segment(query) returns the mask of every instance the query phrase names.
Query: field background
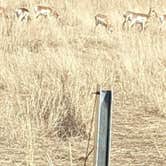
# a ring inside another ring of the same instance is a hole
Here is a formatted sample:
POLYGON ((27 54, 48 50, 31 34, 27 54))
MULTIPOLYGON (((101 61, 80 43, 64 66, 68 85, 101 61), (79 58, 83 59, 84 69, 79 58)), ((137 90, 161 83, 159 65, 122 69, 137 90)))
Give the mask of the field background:
MULTIPOLYGON (((90 93, 95 92, 97 83, 104 88, 112 88, 114 92, 113 119, 112 146, 111 162, 113 166, 162 166, 166 165, 166 49, 166 29, 159 33, 158 24, 158 20, 153 20, 149 25, 150 27, 145 32, 141 33, 135 28, 128 32, 121 29, 123 19, 122 15, 126 10, 130 10, 147 13, 151 5, 160 14, 166 13, 166 5, 165 0, 102 0, 63 0, 50 0, 44 1, 24 0, 1 0, 0 5, 7 7, 10 18, 7 22, 2 18, 0 18, 0 91, 0 166, 81 166, 85 161, 81 159, 85 154, 91 117, 92 112, 94 108, 95 96, 90 93), (38 20, 33 19, 29 24, 20 23, 14 19, 12 11, 18 7, 28 7, 32 12, 32 7, 37 4, 42 4, 54 7, 61 16, 62 23, 58 23, 53 17, 49 20, 41 18, 38 20), (101 13, 109 15, 115 31, 111 34, 106 34, 104 27, 98 27, 94 33, 94 17, 97 13, 101 13)), ((93 153, 88 160, 88 166, 91 166, 93 161, 93 153)), ((92 139, 90 143, 90 150, 93 146, 93 136, 94 130, 92 130, 92 139)))

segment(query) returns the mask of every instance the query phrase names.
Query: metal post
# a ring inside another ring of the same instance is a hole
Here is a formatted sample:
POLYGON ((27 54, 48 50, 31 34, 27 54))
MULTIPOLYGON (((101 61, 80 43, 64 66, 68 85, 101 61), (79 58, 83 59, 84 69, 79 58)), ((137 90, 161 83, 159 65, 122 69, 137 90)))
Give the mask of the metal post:
POLYGON ((94 166, 109 166, 109 151, 111 143, 111 126, 112 120, 111 115, 112 109, 111 111, 112 101, 112 91, 107 91, 101 90, 100 93, 100 101, 98 114, 97 119, 97 126, 96 130, 97 130, 96 134, 95 157, 94 166))

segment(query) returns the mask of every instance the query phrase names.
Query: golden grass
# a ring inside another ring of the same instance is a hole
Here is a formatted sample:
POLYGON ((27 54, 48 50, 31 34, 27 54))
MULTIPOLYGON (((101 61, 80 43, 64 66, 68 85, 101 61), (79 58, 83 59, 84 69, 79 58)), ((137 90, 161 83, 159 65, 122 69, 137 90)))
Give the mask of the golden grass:
MULTIPOLYGON (((134 29, 129 32, 121 31, 122 15, 126 10, 131 10, 147 12, 150 5, 154 7, 160 15, 166 10, 165 1, 161 0, 154 2, 141 0, 137 1, 136 0, 98 1, 76 1, 49 1, 45 4, 55 7, 62 17, 63 25, 59 25, 55 19, 48 20, 46 19, 33 20, 28 24, 23 24, 12 20, 8 20, 11 26, 7 35, 6 25, 5 21, 1 18, 0 41, 0 108, 1 112, 0 117, 0 165, 4 166, 9 165, 13 166, 17 165, 46 166, 68 166, 83 165, 83 161, 78 159, 85 155, 88 132, 94 103, 94 97, 91 93, 95 91, 95 88, 98 83, 101 87, 111 87, 114 91, 112 151, 111 159, 112 165, 120 166, 129 165, 166 165, 166 134, 165 130, 166 120, 166 59, 165 55, 166 49, 165 45, 166 39, 165 31, 159 33, 156 25, 141 34, 134 29), (94 17, 97 12, 110 15, 114 26, 114 32, 108 35, 102 27, 98 27, 96 32, 93 31, 94 27, 94 17)), ((30 7, 37 4, 35 1, 25 1, 7 0, 0 5, 13 8, 21 6, 30 7)), ((93 157, 92 155, 88 161, 88 165, 92 165, 93 157)), ((90 145, 93 146, 93 139, 90 145)))

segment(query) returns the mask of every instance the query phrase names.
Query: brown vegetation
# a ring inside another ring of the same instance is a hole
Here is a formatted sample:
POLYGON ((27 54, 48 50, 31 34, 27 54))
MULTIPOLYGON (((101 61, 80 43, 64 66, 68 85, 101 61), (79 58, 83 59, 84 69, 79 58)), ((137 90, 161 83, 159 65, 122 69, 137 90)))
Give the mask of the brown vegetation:
MULTIPOLYGON (((142 0, 130 0, 124 1, 120 0, 112 1, 77 0, 69 1, 54 1, 48 0, 46 5, 55 7, 60 15, 62 16, 63 26, 59 25, 56 19, 33 19, 27 24, 9 19, 11 29, 7 29, 4 20, 0 18, 1 23, 0 32, 0 134, 0 165, 5 166, 27 165, 36 166, 79 166, 83 165, 83 160, 78 159, 84 157, 92 111, 95 99, 93 93, 98 83, 101 87, 111 87, 114 92, 113 119, 112 146, 111 161, 113 166, 126 166, 130 165, 134 166, 159 166, 166 165, 166 101, 166 57, 165 55, 166 49, 165 45, 166 37, 164 26, 159 34, 158 22, 152 20, 145 32, 140 33, 134 27, 130 32, 121 30, 123 19, 123 13, 128 10, 146 12, 150 6, 155 6, 155 10, 160 14, 166 13, 166 4, 164 0, 159 0, 154 2, 142 0), (93 31, 95 24, 94 16, 98 13, 101 13, 109 15, 115 30, 110 34, 106 33, 105 29, 99 26, 95 33, 93 31)), ((15 8, 23 6, 20 1, 10 1, 4 2, 0 5, 15 8)), ((30 9, 37 4, 33 1, 25 1, 26 8, 30 9)), ((92 154, 88 160, 88 166, 92 165, 93 157, 92 154)), ((93 138, 90 143, 90 147, 93 148, 93 138)))

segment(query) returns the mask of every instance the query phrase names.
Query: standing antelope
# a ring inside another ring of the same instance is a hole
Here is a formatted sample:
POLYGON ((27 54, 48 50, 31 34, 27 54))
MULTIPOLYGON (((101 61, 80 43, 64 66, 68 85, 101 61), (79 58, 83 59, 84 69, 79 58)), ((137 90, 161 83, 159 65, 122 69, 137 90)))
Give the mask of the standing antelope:
POLYGON ((45 6, 37 5, 39 6, 34 7, 34 11, 36 16, 34 17, 38 18, 40 16, 48 17, 53 16, 57 18, 59 17, 59 15, 56 11, 49 7, 45 6))
POLYGON ((123 30, 124 28, 124 26, 127 25, 125 24, 130 22, 129 27, 129 29, 133 27, 134 25, 139 24, 140 24, 142 28, 141 31, 144 31, 145 29, 145 27, 147 23, 150 18, 150 17, 154 16, 157 17, 157 13, 155 12, 156 11, 150 8, 148 14, 139 13, 131 12, 133 11, 128 11, 123 15, 124 19, 124 21, 122 25, 123 30))
POLYGON ((24 22, 22 21, 29 22, 27 21, 31 20, 30 15, 30 13, 28 9, 26 8, 17 8, 15 11, 16 17, 17 17, 19 21, 24 22))
POLYGON ((96 27, 99 25, 101 25, 105 27, 107 31, 112 32, 113 30, 113 28, 110 20, 108 16, 100 14, 97 14, 95 17, 95 29, 96 31, 96 27))

